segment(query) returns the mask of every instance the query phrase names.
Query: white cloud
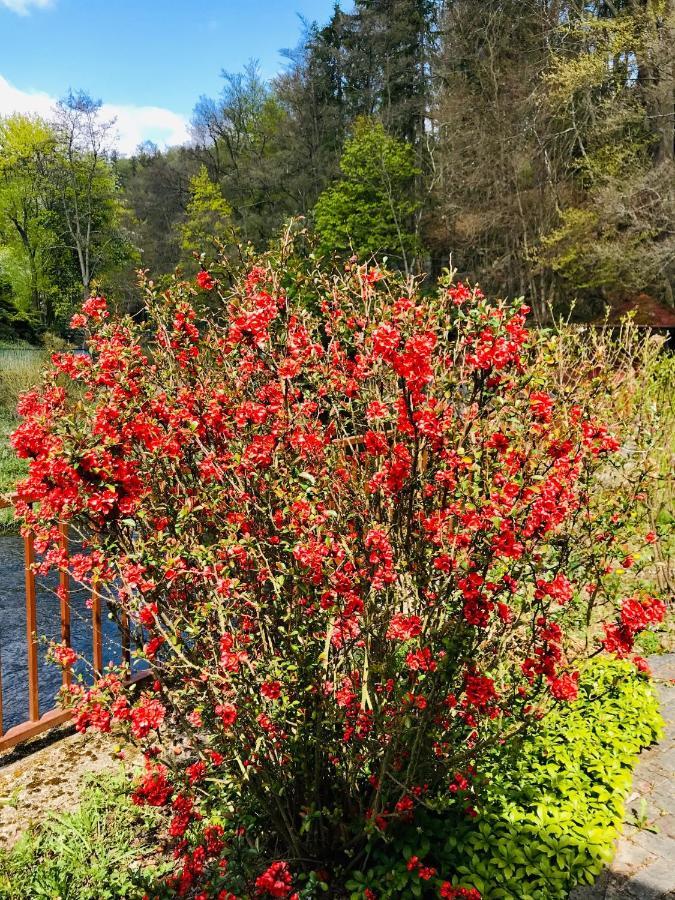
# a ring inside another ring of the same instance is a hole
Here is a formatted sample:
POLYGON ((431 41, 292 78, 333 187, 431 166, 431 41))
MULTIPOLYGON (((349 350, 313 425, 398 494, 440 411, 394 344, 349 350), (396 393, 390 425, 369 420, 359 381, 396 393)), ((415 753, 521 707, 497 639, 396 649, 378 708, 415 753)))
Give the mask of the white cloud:
POLYGON ((52 6, 53 0, 0 0, 0 5, 20 15, 27 15, 32 7, 42 9, 52 6))
POLYGON ((55 101, 47 93, 36 91, 24 92, 15 87, 8 81, 0 75, 0 115, 8 115, 16 112, 36 114, 42 116, 48 116, 53 113, 55 101))
MULTIPOLYGON (((190 138, 188 122, 185 117, 166 108, 155 106, 139 106, 104 103, 101 109, 101 120, 116 119, 115 131, 116 135, 115 145, 119 152, 126 155, 132 154, 140 142, 150 140, 162 147, 187 143, 190 138)), ((16 87, 0 75, 0 116, 16 113, 34 114, 48 118, 53 114, 56 100, 45 92, 37 91, 24 91, 16 87)), ((18 3, 20 0, 0 0, 0 3, 18 3)))
POLYGON ((166 108, 154 106, 137 106, 108 104, 104 103, 101 109, 101 115, 104 120, 116 119, 117 140, 116 145, 121 153, 129 155, 134 152, 140 142, 150 140, 163 147, 187 143, 190 138, 188 122, 185 117, 166 108))

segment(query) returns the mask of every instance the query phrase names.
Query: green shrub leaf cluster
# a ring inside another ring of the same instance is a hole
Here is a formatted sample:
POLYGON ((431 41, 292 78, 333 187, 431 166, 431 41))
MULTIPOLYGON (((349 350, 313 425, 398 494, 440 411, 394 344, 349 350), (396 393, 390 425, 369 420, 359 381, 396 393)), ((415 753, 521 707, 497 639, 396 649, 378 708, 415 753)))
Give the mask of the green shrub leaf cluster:
POLYGON ((661 736, 662 722, 653 685, 626 662, 601 658, 591 661, 583 671, 578 702, 550 713, 541 724, 541 729, 509 747, 507 752, 495 755, 487 771, 481 773, 486 783, 485 796, 475 819, 458 814, 456 804, 415 817, 415 827, 395 836, 389 843, 372 848, 372 866, 351 880, 352 900, 362 897, 368 887, 380 898, 431 896, 417 872, 408 870, 407 861, 415 855, 445 876, 454 871, 453 883, 478 889, 485 900, 564 900, 576 884, 591 884, 613 855, 615 840, 620 831, 637 755, 661 736))

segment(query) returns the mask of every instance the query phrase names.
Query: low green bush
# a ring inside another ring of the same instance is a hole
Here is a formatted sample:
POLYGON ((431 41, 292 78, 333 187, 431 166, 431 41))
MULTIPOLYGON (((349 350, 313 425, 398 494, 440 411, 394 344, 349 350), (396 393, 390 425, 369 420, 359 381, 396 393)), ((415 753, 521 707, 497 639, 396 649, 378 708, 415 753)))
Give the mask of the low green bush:
POLYGON ((624 802, 629 790, 638 753, 661 736, 662 722, 653 686, 627 662, 602 658, 589 663, 582 674, 578 701, 549 714, 536 734, 528 735, 502 755, 495 755, 487 771, 483 772, 484 790, 475 819, 459 813, 456 802, 449 801, 448 810, 431 810, 415 817, 415 826, 372 848, 369 866, 350 882, 352 900, 363 897, 369 887, 377 898, 433 896, 418 873, 425 870, 408 864, 412 856, 443 874, 454 872, 453 884, 478 888, 484 900, 515 898, 522 900, 564 900, 575 885, 592 883, 614 853, 614 843, 624 818, 624 802))

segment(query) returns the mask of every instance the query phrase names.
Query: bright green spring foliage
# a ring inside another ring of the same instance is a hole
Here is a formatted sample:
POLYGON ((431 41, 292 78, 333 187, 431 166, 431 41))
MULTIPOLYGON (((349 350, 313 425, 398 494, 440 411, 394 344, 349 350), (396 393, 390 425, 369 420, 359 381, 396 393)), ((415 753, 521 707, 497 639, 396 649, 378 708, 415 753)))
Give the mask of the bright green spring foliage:
POLYGON ((411 145, 388 134, 381 123, 363 117, 355 123, 352 137, 346 142, 340 162, 341 178, 320 196, 315 209, 316 228, 325 251, 353 252, 364 259, 375 254, 392 257, 401 268, 409 270, 418 249, 413 220, 419 204, 413 198, 414 181, 418 174, 411 145))
POLYGON ((484 900, 565 900, 575 884, 592 883, 613 854, 615 841, 624 818, 624 802, 629 792, 638 752, 660 738, 662 722, 653 686, 627 662, 602 658, 589 663, 582 675, 579 698, 574 704, 554 710, 542 723, 541 729, 513 746, 505 756, 495 758, 490 771, 485 772, 486 792, 474 819, 441 810, 429 814, 420 828, 398 835, 392 843, 373 849, 371 868, 355 877, 350 885, 352 900, 360 900, 369 886, 381 898, 428 896, 416 869, 409 870, 408 861, 415 855, 426 866, 433 866, 446 876, 454 872, 453 883, 478 889, 484 900))
POLYGON ((187 210, 186 219, 181 229, 182 248, 185 254, 191 255, 197 252, 202 252, 212 258, 222 245, 231 244, 235 237, 235 230, 232 221, 232 209, 224 198, 219 186, 210 179, 206 166, 202 165, 197 174, 190 179, 190 199, 187 210))

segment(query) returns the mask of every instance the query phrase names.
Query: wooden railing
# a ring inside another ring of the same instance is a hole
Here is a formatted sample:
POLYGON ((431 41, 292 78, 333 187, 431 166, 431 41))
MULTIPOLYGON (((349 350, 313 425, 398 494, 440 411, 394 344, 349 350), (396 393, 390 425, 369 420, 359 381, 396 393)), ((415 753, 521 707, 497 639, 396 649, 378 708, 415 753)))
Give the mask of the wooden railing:
MULTIPOLYGON (((66 722, 72 715, 70 710, 53 708, 40 715, 36 577, 34 569, 35 559, 34 539, 32 534, 28 533, 23 537, 24 552, 25 595, 28 705, 27 706, 28 718, 4 732, 3 727, 3 701, 2 672, 0 667, 0 751, 32 738, 52 727, 66 722)), ((100 674, 103 669, 103 649, 101 615, 101 595, 95 583, 91 595, 92 663, 94 674, 100 674)), ((64 569, 59 572, 60 616, 60 638, 67 646, 71 646, 71 623, 70 578, 68 571, 64 569)), ((121 631, 121 655, 124 662, 130 665, 130 633, 127 619, 123 617, 121 631)), ((68 553, 68 526, 62 526, 61 531, 62 548, 68 553)), ((0 509, 12 508, 11 502, 0 497, 0 509)), ((70 673, 64 670, 62 684, 67 685, 70 680, 70 673)), ((133 680, 144 677, 144 673, 139 673, 133 680)))

